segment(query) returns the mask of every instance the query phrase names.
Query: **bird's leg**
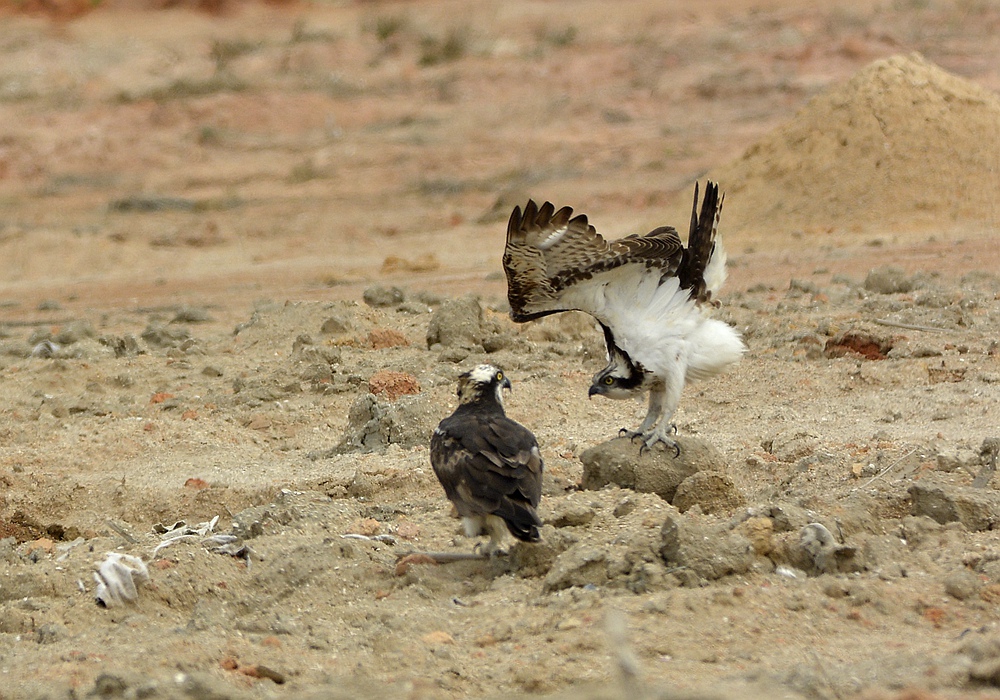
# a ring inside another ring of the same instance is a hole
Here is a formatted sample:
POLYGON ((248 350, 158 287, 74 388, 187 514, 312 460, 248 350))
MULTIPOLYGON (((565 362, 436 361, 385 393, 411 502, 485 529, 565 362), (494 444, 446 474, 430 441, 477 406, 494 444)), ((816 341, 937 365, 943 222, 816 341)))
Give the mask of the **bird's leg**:
POLYGON ((497 557, 505 556, 509 553, 500 547, 492 538, 490 541, 485 543, 481 542, 474 545, 474 556, 483 559, 493 559, 497 557))
POLYGON ((669 436, 677 433, 677 427, 671 420, 679 403, 681 392, 683 388, 683 369, 678 375, 669 377, 666 383, 655 385, 650 391, 650 407, 651 413, 654 405, 654 393, 656 397, 656 404, 659 410, 653 421, 654 426, 642 432, 644 447, 650 449, 657 443, 663 444, 666 448, 673 449, 675 456, 679 456, 680 450, 678 443, 669 436))
POLYGON ((475 551, 482 553, 486 557, 491 559, 499 556, 506 556, 507 552, 500 547, 505 537, 507 529, 503 520, 494 516, 488 516, 483 519, 483 528, 490 538, 486 544, 480 543, 476 545, 475 551))
POLYGON ((619 432, 619 436, 625 436, 633 441, 637 438, 645 438, 656 424, 663 412, 663 405, 666 395, 663 385, 657 382, 652 387, 649 394, 649 401, 647 413, 642 423, 636 431, 631 431, 623 427, 619 432))

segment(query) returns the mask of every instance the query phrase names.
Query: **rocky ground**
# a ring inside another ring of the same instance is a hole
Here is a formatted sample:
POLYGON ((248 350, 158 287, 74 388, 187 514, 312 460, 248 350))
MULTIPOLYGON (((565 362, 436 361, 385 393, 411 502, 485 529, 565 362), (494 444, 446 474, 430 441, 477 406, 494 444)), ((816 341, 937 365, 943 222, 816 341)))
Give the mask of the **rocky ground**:
POLYGON ((0 585, 0 698, 115 697, 463 698, 494 697, 944 698, 1000 696, 1000 496, 995 472, 1000 426, 1000 277, 997 273, 1000 108, 996 9, 986 2, 844 3, 823 12, 804 2, 669 4, 637 1, 610 20, 603 4, 506 2, 465 20, 454 3, 156 7, 124 2, 90 7, 19 4, 0 36, 0 585), (711 174, 728 192, 721 229, 730 253, 730 281, 715 313, 741 330, 750 352, 729 374, 686 389, 677 418, 680 453, 644 452, 614 435, 642 420, 644 404, 586 399, 591 374, 603 365, 603 340, 589 317, 567 313, 522 326, 508 320, 500 258, 507 213, 529 196, 574 206, 610 237, 686 220, 692 182, 711 174), (546 462, 541 545, 513 544, 504 558, 432 566, 407 553, 472 550, 428 464, 428 434, 453 408, 456 376, 479 361, 502 365, 514 382, 507 412, 536 433, 546 462))

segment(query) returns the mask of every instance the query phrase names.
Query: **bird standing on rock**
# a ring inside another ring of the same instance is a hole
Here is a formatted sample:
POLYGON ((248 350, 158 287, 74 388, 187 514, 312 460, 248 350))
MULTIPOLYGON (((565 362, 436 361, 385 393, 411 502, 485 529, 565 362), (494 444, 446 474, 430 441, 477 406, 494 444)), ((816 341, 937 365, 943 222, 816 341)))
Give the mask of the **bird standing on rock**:
POLYGON ((717 185, 709 180, 699 215, 697 183, 687 246, 683 245, 674 227, 661 226, 644 235, 633 234, 609 243, 589 223, 586 215, 573 216, 572 207, 558 209, 548 202, 539 207, 530 199, 523 212, 516 206, 509 220, 503 262, 507 279, 511 318, 517 323, 564 311, 577 310, 592 314, 604 330, 609 365, 594 375, 589 394, 622 400, 649 392, 649 404, 646 417, 636 431, 620 431, 650 447, 659 442, 680 452, 670 434, 677 431, 673 419, 685 383, 714 376, 740 359, 746 350, 738 332, 725 322, 709 317, 710 302, 726 279, 726 253, 716 232, 724 199, 717 185))

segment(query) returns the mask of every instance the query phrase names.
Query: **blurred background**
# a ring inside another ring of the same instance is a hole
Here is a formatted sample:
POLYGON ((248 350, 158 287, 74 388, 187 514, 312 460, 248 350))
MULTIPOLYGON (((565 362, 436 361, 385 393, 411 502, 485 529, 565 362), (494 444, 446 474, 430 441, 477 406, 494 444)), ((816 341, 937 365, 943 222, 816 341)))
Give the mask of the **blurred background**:
POLYGON ((804 0, 631 1, 622 3, 545 0, 502 2, 243 2, 236 0, 5 0, 0 6, 0 259, 0 310, 52 298, 98 306, 166 299, 241 305, 257 294, 313 299, 356 298, 373 279, 449 293, 472 289, 503 295, 499 261, 508 212, 530 196, 587 212, 599 231, 612 238, 670 223, 685 231, 693 181, 711 175, 728 191, 722 227, 734 267, 734 289, 767 278, 786 279, 818 249, 843 248, 841 267, 871 267, 871 255, 901 262, 941 254, 941 246, 966 245, 948 264, 982 260, 998 222, 1000 118, 1000 6, 979 0, 854 0, 818 7, 804 0))

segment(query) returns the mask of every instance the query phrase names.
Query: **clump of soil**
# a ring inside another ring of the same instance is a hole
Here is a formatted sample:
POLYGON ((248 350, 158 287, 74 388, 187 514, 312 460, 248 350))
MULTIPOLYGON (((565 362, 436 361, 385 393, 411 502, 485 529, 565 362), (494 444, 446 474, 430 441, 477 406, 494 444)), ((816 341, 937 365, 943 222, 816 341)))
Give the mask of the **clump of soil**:
POLYGON ((916 53, 877 61, 860 70, 848 82, 813 99, 788 123, 749 147, 741 157, 713 175, 727 189, 727 222, 736 231, 766 232, 776 227, 813 233, 862 231, 883 228, 918 228, 983 222, 996 217, 1000 176, 1000 96, 943 70, 916 53))

